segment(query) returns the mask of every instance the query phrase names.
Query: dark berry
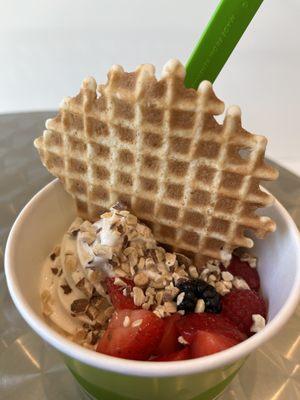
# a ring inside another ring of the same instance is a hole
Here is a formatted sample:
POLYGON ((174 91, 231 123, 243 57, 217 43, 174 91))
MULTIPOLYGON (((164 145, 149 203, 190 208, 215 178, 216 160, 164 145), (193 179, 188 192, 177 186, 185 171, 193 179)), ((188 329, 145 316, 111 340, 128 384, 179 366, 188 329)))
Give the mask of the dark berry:
POLYGON ((221 313, 221 299, 220 295, 216 292, 215 288, 204 281, 200 279, 192 279, 190 280, 180 281, 177 286, 181 293, 184 291, 185 295, 182 301, 177 307, 178 310, 183 310, 187 313, 194 312, 196 304, 198 299, 203 299, 205 303, 205 311, 213 313, 221 313))
POLYGON ((207 289, 208 285, 206 282, 200 279, 198 279, 196 283, 196 288, 197 292, 196 294, 201 297, 204 291, 207 289))
POLYGON ((180 280, 177 285, 178 289, 182 292, 189 292, 194 290, 193 281, 191 280, 180 280))
POLYGON ((221 299, 219 295, 217 294, 213 297, 209 298, 209 297, 205 299, 205 308, 206 312, 220 313, 221 311, 221 299))
POLYGON ((216 292, 215 288, 213 286, 209 285, 208 285, 206 289, 205 289, 202 294, 205 298, 206 297, 210 298, 215 296, 216 292))
POLYGON ((184 291, 185 295, 182 302, 177 306, 178 311, 179 310, 183 310, 188 313, 193 312, 195 308, 197 302, 197 298, 192 290, 188 290, 190 291, 184 291))

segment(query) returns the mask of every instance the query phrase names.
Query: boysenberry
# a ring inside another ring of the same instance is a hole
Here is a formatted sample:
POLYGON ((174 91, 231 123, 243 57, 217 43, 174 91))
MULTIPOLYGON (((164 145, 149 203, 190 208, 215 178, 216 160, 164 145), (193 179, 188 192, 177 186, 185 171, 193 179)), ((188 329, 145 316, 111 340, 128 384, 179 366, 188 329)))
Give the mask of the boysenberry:
POLYGON ((200 279, 191 279, 189 280, 180 281, 177 285, 177 287, 180 291, 178 295, 183 292, 185 293, 184 297, 181 303, 177 307, 178 310, 183 310, 187 313, 194 312, 196 304, 198 299, 203 299, 205 303, 205 311, 213 313, 221 313, 221 299, 220 295, 216 292, 215 288, 204 281, 200 279))

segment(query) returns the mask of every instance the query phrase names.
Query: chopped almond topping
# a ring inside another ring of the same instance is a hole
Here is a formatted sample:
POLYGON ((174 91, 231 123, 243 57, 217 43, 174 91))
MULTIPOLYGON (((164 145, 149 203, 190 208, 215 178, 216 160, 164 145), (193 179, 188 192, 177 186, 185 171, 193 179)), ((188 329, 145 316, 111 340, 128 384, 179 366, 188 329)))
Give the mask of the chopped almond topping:
POLYGON ((123 322, 123 326, 126 328, 130 326, 130 318, 127 316, 126 315, 123 322))
POLYGON ((134 287, 133 288, 133 296, 134 304, 139 307, 140 306, 145 302, 146 298, 142 289, 136 286, 134 287))
POLYGON ((135 320, 131 325, 133 327, 137 327, 141 325, 143 321, 143 319, 137 319, 139 320, 135 320))

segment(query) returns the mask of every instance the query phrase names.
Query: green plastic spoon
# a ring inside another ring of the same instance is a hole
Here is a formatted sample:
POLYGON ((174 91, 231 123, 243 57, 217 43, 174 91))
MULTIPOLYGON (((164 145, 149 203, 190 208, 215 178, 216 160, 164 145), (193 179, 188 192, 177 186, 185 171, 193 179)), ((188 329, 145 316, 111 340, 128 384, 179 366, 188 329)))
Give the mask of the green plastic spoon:
POLYGON ((214 81, 223 67, 230 55, 260 6, 263 0, 221 0, 216 9, 189 59, 186 66, 186 70, 185 87, 197 89, 202 80, 214 81))

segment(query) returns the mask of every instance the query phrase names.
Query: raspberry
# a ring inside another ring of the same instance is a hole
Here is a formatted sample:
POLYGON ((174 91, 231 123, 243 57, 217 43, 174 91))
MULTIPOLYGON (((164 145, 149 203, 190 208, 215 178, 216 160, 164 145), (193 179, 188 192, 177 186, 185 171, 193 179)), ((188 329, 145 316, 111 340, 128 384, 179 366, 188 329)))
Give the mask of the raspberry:
POLYGON ((176 326, 179 333, 190 345, 192 343, 197 332, 203 331, 220 334, 233 339, 239 343, 247 338, 245 334, 239 331, 236 325, 226 318, 219 314, 213 314, 204 312, 199 314, 193 313, 183 316, 180 320, 176 321, 176 326))
POLYGON ((244 262, 240 260, 237 256, 233 256, 231 261, 230 264, 227 269, 223 269, 226 271, 230 272, 232 275, 241 277, 242 278, 246 281, 249 287, 253 290, 254 290, 258 291, 260 287, 260 279, 257 271, 255 268, 251 268, 248 262, 244 262))
POLYGON ((228 294, 223 297, 222 302, 222 315, 226 317, 232 321, 239 329, 241 331, 245 333, 249 336, 251 335, 250 329, 253 323, 252 316, 254 314, 259 314, 266 318, 267 310, 266 304, 264 300, 257 292, 250 290, 235 290, 228 294))

